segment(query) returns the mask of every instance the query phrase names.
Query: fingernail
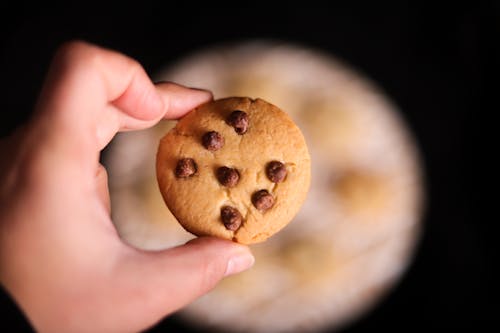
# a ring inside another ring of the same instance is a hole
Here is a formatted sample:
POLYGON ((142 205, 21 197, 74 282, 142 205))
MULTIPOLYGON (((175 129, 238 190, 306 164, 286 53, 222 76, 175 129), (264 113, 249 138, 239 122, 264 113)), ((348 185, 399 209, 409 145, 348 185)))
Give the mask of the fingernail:
POLYGON ((209 90, 199 88, 189 87, 189 88, 193 93, 197 93, 201 101, 206 101, 213 100, 213 93, 209 90))
POLYGON ((202 93, 207 95, 207 94, 211 96, 213 98, 213 92, 207 89, 196 87, 187 86, 177 83, 172 82, 172 81, 161 80, 153 82, 155 85, 172 84, 174 84, 180 87, 192 90, 193 91, 202 93))
POLYGON ((212 95, 212 92, 209 90, 201 88, 195 87, 187 87, 192 90, 206 93, 212 95))
POLYGON ((245 253, 239 253, 230 258, 227 265, 226 271, 224 276, 227 276, 239 273, 252 267, 255 261, 254 257, 249 253, 247 252, 243 252, 245 253))

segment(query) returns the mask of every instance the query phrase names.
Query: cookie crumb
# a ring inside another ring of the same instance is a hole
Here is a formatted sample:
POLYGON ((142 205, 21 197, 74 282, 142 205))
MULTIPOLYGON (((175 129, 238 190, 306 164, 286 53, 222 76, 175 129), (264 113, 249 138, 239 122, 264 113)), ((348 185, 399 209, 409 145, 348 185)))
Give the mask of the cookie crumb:
POLYGON ((236 169, 223 166, 223 167, 218 168, 216 172, 216 176, 221 185, 228 187, 233 187, 238 183, 240 176, 237 170, 236 169))
POLYGON ((197 171, 197 166, 195 161, 191 158, 184 158, 180 160, 179 160, 176 166, 175 173, 175 175, 179 178, 185 178, 193 176, 197 171))
POLYGON ((205 133, 202 138, 202 143, 205 148, 211 151, 216 151, 220 149, 224 146, 224 137, 219 133, 215 131, 212 131, 205 133))
POLYGON ((267 164, 266 170, 266 174, 269 179, 270 180, 275 183, 277 183, 282 182, 285 178, 287 174, 287 172, 286 168, 284 164, 278 161, 272 161, 267 164))
POLYGON ((262 212, 266 211, 272 207, 274 205, 275 201, 273 197, 267 190, 263 189, 258 191, 253 194, 251 199, 253 204, 258 210, 262 212))
POLYGON ((242 215, 240 213, 236 208, 229 206, 223 206, 221 209, 221 218, 224 225, 228 230, 235 231, 241 226, 243 219, 242 215))
POLYGON ((248 114, 243 111, 239 110, 236 110, 231 113, 227 119, 227 123, 231 126, 235 128, 233 129, 240 135, 241 135, 247 132, 249 122, 248 115, 248 114))

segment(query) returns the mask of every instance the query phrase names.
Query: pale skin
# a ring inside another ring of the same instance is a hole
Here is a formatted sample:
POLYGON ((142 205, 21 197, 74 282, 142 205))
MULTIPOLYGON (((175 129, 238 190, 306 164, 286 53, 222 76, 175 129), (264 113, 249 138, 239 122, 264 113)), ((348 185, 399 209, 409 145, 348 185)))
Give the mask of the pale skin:
POLYGON ((0 282, 22 310, 34 328, 41 332, 134 332, 146 329, 210 290, 224 277, 247 269, 255 262, 248 247, 216 238, 199 238, 181 246, 158 252, 141 251, 126 244, 119 237, 110 219, 110 202, 105 168, 99 164, 100 152, 118 131, 146 129, 164 118, 177 119, 198 105, 212 99, 210 92, 183 87, 172 83, 153 84, 142 67, 135 61, 121 54, 82 42, 70 42, 60 48, 54 58, 31 120, 0 143, 3 158, 0 167, 0 282))

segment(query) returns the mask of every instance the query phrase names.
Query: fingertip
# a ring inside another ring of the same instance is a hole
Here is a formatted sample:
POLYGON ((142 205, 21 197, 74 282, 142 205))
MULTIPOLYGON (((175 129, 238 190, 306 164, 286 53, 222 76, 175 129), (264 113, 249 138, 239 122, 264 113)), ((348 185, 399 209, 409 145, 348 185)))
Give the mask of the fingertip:
POLYGON ((140 300, 147 300, 150 310, 151 318, 155 320, 161 316, 179 309, 213 289, 223 278, 243 271, 251 267, 255 260, 248 246, 213 237, 199 237, 179 246, 158 252, 138 252, 127 260, 126 271, 120 275, 127 278, 128 287, 135 291, 138 287, 136 281, 141 280, 141 292, 144 296, 140 300))
POLYGON ((255 258, 248 246, 230 241, 213 237, 199 237, 190 241, 185 245, 196 246, 200 246, 200 248, 219 248, 218 251, 227 255, 227 262, 225 272, 223 276, 224 277, 242 272, 252 267, 255 262, 255 258))
POLYGON ((241 251, 231 255, 228 261, 226 269, 224 276, 225 277, 239 273, 247 270, 251 268, 255 262, 255 258, 250 251, 241 251))
POLYGON ((198 88, 191 88, 170 82, 160 82, 155 84, 157 92, 162 99, 165 108, 164 113, 164 118, 169 119, 178 119, 201 104, 211 101, 213 99, 213 95, 210 91, 198 88))

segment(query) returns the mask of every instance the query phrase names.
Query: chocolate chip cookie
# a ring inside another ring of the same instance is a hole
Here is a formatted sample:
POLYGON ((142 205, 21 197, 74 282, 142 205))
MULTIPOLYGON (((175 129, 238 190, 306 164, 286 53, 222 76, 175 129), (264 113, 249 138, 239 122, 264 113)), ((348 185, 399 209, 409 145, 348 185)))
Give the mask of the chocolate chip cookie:
POLYGON ((261 99, 252 99, 245 97, 231 97, 210 102, 199 107, 186 115, 161 139, 157 155, 156 170, 161 193, 169 209, 186 230, 198 236, 209 235, 227 239, 246 244, 261 242, 280 230, 296 215, 305 199, 310 183, 310 158, 303 135, 288 115, 277 107, 261 99))

